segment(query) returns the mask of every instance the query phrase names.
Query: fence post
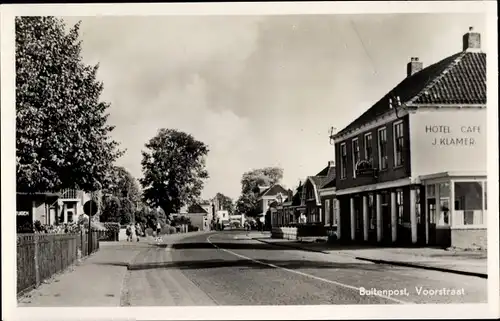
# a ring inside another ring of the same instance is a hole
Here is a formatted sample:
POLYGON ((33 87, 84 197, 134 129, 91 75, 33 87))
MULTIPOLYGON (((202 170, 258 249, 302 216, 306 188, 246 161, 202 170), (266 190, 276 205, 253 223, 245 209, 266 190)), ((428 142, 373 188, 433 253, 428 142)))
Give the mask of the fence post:
POLYGON ((40 279, 39 262, 39 244, 37 234, 33 235, 34 240, 35 254, 34 252, 35 270, 35 279, 36 285, 37 287, 40 283, 40 279))

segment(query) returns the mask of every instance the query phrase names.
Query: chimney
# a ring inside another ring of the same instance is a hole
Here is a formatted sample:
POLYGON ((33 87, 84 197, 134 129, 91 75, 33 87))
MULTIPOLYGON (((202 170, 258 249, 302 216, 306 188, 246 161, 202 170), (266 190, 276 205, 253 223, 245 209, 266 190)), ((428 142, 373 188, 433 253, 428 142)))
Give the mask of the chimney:
POLYGON ((480 33, 474 31, 474 28, 471 26, 469 29, 468 33, 464 34, 463 37, 463 51, 471 50, 479 50, 481 47, 481 37, 480 33))
POLYGON ((410 62, 407 65, 407 77, 409 77, 423 69, 423 63, 419 61, 419 58, 417 57, 412 57, 410 62))

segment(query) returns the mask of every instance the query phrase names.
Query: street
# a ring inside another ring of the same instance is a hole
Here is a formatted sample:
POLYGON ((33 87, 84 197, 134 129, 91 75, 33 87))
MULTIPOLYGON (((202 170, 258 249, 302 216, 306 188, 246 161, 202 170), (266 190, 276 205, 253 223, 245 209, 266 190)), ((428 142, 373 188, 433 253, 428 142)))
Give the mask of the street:
POLYGON ((244 231, 226 231, 190 236, 177 241, 170 247, 153 245, 143 250, 129 267, 124 283, 121 306, 218 305, 307 305, 330 304, 394 304, 417 303, 479 303, 486 302, 487 279, 441 272, 371 263, 357 260, 349 256, 317 253, 285 248, 264 243, 249 238, 244 231))

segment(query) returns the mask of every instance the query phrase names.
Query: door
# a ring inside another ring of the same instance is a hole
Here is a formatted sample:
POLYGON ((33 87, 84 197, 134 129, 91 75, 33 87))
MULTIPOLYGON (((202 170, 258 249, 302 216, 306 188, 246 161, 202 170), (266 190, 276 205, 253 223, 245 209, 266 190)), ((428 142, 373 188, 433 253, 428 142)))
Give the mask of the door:
POLYGON ((435 245, 436 243, 436 199, 434 198, 428 198, 427 201, 427 217, 429 229, 429 245, 435 245))
POLYGON ((362 202, 362 197, 358 196, 354 197, 354 210, 355 218, 354 216, 355 222, 355 240, 358 241, 363 241, 364 239, 363 223, 362 202))
POLYGON ((383 243, 390 244, 392 243, 392 230, 391 213, 389 197, 389 193, 384 191, 381 195, 381 199, 382 205, 381 203, 382 215, 382 239, 383 243))
POLYGON ((374 194, 369 194, 368 197, 368 238, 370 243, 376 243, 377 239, 377 235, 376 216, 375 197, 374 194))
POLYGON ((428 227, 428 245, 436 245, 437 240, 436 237, 437 208, 436 207, 436 184, 431 184, 426 186, 425 192, 426 196, 426 204, 425 209, 426 215, 426 220, 428 227))
POLYGON ((417 244, 424 245, 426 244, 426 229, 425 225, 426 219, 426 212, 424 207, 422 203, 425 203, 425 199, 421 193, 420 187, 416 189, 416 202, 415 206, 416 206, 415 212, 416 210, 417 228, 417 244))

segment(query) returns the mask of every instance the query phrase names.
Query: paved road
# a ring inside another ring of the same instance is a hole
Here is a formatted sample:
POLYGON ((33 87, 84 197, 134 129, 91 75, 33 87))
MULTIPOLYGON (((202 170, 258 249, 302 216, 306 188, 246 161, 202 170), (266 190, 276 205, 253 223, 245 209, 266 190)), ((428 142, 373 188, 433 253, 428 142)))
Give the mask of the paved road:
POLYGON ((206 235, 198 235, 183 239, 171 249, 153 246, 143 253, 143 259, 138 261, 126 277, 125 286, 128 291, 122 301, 122 305, 134 306, 157 305, 296 305, 329 304, 384 304, 417 303, 475 303, 486 302, 487 292, 487 280, 481 278, 424 270, 369 263, 345 256, 308 252, 280 247, 249 239, 244 232, 228 231, 206 235), (362 295, 359 288, 394 291, 393 295, 383 292, 378 295, 362 295), (426 291, 443 289, 454 292, 445 293, 437 291, 433 294, 426 291))

